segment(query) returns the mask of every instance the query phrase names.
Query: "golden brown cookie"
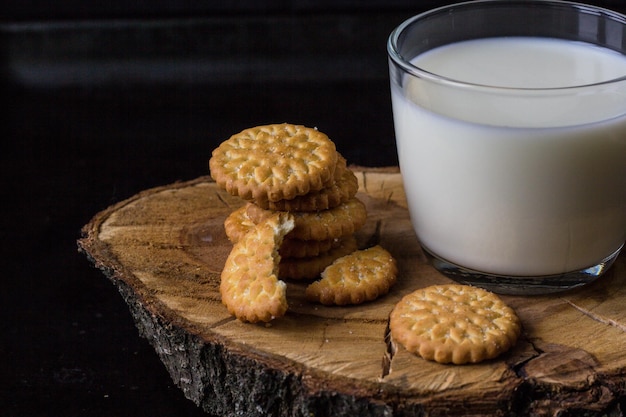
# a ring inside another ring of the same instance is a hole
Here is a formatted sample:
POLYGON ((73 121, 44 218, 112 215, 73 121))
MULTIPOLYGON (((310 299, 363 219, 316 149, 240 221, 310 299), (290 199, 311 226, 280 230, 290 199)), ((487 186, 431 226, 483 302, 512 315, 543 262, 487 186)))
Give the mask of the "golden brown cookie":
POLYGON ((355 237, 351 236, 342 240, 339 246, 317 256, 306 258, 283 258, 279 265, 279 279, 304 280, 308 280, 317 279, 325 268, 339 258, 353 252, 357 249, 357 243, 355 237))
POLYGON ((450 285, 436 285, 417 290, 407 295, 396 305, 391 313, 389 325, 392 339, 404 346, 408 351, 416 354, 425 359, 443 363, 452 363, 456 364, 475 363, 496 357, 514 346, 521 331, 521 324, 515 312, 493 293, 482 289, 465 285, 454 284, 450 285))
MULTIPOLYGON (((282 258, 299 258, 314 257, 319 255, 339 246, 341 242, 339 239, 329 239, 317 241, 285 238, 278 252, 282 258)), ((227 237, 232 243, 236 243, 247 233, 255 227, 255 223, 250 220, 247 215, 245 205, 232 212, 227 217, 224 223, 224 227, 227 237)))
POLYGON ((228 238, 232 243, 236 243, 243 238, 243 236, 255 227, 255 223, 247 216, 247 211, 245 205, 231 212, 224 221, 224 229, 228 238))
POLYGON ((358 189, 358 181, 353 171, 348 168, 345 158, 339 155, 338 162, 335 171, 335 179, 331 186, 326 187, 319 191, 313 191, 301 196, 288 200, 285 199, 273 202, 265 200, 255 200, 254 203, 263 209, 279 211, 308 211, 306 212, 325 210, 335 207, 347 201, 355 196, 358 189))
POLYGON ((217 147, 213 152, 209 162, 211 176, 221 188, 246 200, 275 201, 283 199, 292 199, 297 196, 320 190, 332 184, 338 156, 335 145, 325 134, 315 129, 303 126, 284 123, 253 127, 232 136, 217 147))
POLYGON ((280 212, 266 219, 257 225, 234 245, 226 261, 221 276, 220 291, 223 304, 227 307, 228 311, 240 320, 253 323, 261 321, 266 322, 284 315, 288 307, 286 297, 286 284, 277 278, 278 266, 280 259, 278 249, 284 237, 294 226, 293 218, 288 213, 280 212))
POLYGON ((321 303, 325 305, 336 305, 359 304, 367 301, 371 301, 387 293, 396 280, 398 270, 395 260, 389 252, 378 245, 364 250, 359 250, 336 260, 323 271, 321 275, 322 279, 309 285, 306 290, 306 298, 310 301, 321 303))
MULTIPOLYGON (((315 212, 292 212, 296 224, 293 231, 289 234, 289 238, 305 240, 322 240, 342 238, 350 235, 357 231, 365 224, 367 217, 367 211, 365 205, 356 197, 332 209, 315 212)), ((255 204, 249 203, 247 206, 247 215, 254 222, 258 222, 275 212, 271 210, 264 210, 255 204)))

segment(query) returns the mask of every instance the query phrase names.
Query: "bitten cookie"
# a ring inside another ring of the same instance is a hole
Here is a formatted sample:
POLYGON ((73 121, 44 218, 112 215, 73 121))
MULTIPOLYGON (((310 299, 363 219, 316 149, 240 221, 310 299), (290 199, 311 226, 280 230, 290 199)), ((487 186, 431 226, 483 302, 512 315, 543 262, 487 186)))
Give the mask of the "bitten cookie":
POLYGON ((356 251, 335 261, 323 271, 321 275, 322 279, 309 285, 306 290, 306 298, 310 301, 317 302, 327 305, 336 305, 359 304, 367 301, 371 301, 387 293, 396 280, 398 270, 395 260, 389 252, 378 245, 368 249, 356 251))
POLYGON ((338 157, 335 144, 323 133, 315 129, 303 126, 284 123, 253 127, 232 136, 213 150, 209 163, 211 176, 221 188, 246 200, 273 201, 288 199, 314 191, 318 191, 332 184, 338 157))
MULTIPOLYGON (((294 230, 290 233, 289 238, 305 240, 321 240, 342 238, 350 235, 359 230, 365 223, 367 219, 367 210, 365 205, 356 197, 334 208, 317 212, 290 212, 294 215, 295 225, 294 230)), ((270 210, 264 210, 255 204, 249 203, 247 206, 247 215, 253 222, 258 222, 275 212, 270 210)))
POLYGON ((389 325, 392 339, 404 346, 408 351, 416 354, 425 359, 443 363, 452 363, 456 364, 475 363, 496 357, 514 346, 521 331, 521 325, 516 313, 494 294, 482 289, 465 285, 456 285, 436 285, 417 290, 407 295, 396 305, 391 313, 389 325))
MULTIPOLYGON (((314 240, 305 240, 285 238, 279 249, 279 253, 282 258, 304 258, 315 257, 329 251, 334 248, 338 247, 341 243, 341 239, 329 239, 316 241, 314 240)), ((233 244, 238 242, 242 237, 255 227, 255 223, 250 220, 247 215, 245 205, 230 213, 225 220, 224 225, 225 232, 228 238, 233 244)))
POLYGON ((277 213, 258 224, 240 240, 234 245, 226 261, 221 276, 220 290, 222 301, 230 313, 242 321, 251 322, 267 322, 284 315, 288 307, 286 297, 286 284, 277 278, 278 266, 280 259, 278 249, 285 235, 294 228, 293 217, 286 213, 277 213))
POLYGON ((247 215, 246 205, 245 205, 231 212, 224 221, 224 230, 229 240, 234 244, 241 240, 247 233, 253 229, 256 225, 247 215))

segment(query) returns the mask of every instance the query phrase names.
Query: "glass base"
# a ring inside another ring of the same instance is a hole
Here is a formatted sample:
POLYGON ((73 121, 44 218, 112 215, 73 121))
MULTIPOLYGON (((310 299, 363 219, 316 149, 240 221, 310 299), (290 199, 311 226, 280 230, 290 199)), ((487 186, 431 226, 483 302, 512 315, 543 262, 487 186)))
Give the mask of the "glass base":
POLYGON ((607 271, 616 259, 624 245, 622 245, 619 249, 596 265, 577 271, 561 274, 529 277, 521 276, 510 276, 490 274, 467 269, 440 258, 425 248, 424 249, 434 267, 448 277, 462 284, 477 286, 498 294, 519 295, 538 295, 565 291, 586 285, 594 281, 607 271))

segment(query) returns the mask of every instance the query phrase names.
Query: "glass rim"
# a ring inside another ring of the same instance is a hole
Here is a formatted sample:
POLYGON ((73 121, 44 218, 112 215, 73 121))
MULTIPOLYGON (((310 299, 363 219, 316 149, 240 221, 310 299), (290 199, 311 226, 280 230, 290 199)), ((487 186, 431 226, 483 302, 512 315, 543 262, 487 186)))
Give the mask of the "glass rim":
MULTIPOLYGON (((401 34, 410 26, 416 22, 423 19, 453 8, 466 7, 473 7, 488 4, 511 5, 525 5, 532 4, 546 6, 554 6, 579 10, 580 12, 598 15, 620 22, 626 30, 626 15, 606 8, 577 2, 562 0, 476 0, 458 2, 435 8, 413 16, 400 23, 389 35, 387 43, 387 54, 390 60, 407 73, 420 78, 440 84, 462 88, 481 89, 499 91, 538 92, 563 91, 608 85, 626 81, 626 75, 619 77, 592 83, 554 87, 518 87, 496 86, 485 84, 468 82, 430 72, 413 64, 399 53, 398 41, 401 34)), ((560 39, 556 37, 542 37, 550 39, 560 39)), ((626 57, 626 53, 621 54, 626 57)))

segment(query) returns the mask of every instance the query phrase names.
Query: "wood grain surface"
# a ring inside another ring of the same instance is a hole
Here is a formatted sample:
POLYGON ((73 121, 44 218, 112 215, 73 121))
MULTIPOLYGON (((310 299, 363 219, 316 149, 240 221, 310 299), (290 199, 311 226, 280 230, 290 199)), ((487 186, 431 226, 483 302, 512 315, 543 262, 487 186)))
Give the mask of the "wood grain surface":
POLYGON ((225 217, 244 202, 218 189, 208 176, 148 190, 100 212, 84 228, 78 247, 115 284, 126 301, 141 334, 148 338, 172 377, 188 398, 212 414, 228 416, 307 416, 512 415, 623 415, 626 402, 626 264, 623 253, 604 277, 582 289, 542 296, 501 296, 520 315, 524 333, 516 346, 502 357, 479 364, 458 366, 430 363, 408 353, 387 338, 388 313, 403 295, 426 285, 452 282, 429 266, 410 224, 401 177, 397 169, 354 168, 360 184, 358 196, 368 207, 368 223, 355 235, 362 248, 378 243, 390 251, 399 263, 398 282, 387 296, 368 304, 346 307, 327 307, 307 302, 304 297, 305 283, 287 282, 289 310, 286 316, 269 324, 245 324, 231 317, 219 300, 219 275, 231 245, 222 229, 225 217))

